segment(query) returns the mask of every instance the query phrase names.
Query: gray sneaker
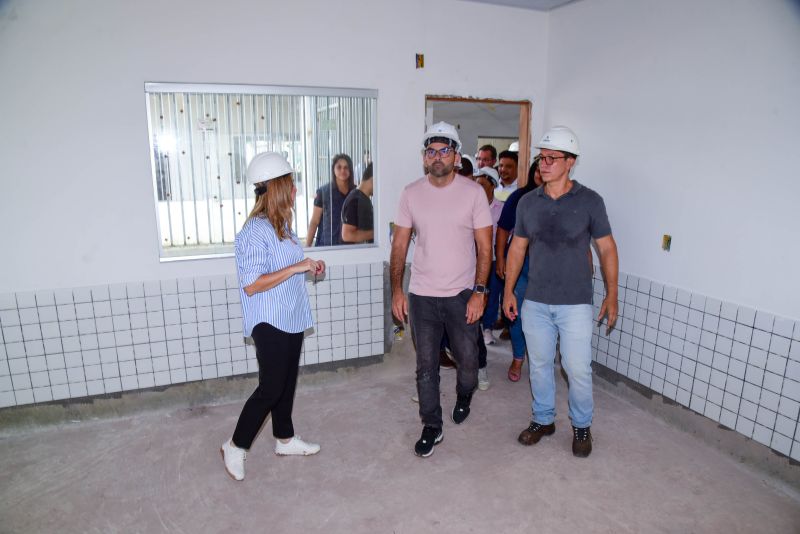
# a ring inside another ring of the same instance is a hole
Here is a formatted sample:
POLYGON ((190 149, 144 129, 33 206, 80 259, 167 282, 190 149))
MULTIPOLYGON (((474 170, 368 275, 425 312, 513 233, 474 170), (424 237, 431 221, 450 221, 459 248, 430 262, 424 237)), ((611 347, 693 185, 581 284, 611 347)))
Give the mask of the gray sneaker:
POLYGON ((482 391, 487 391, 490 385, 488 376, 488 372, 487 368, 483 368, 478 370, 478 389, 482 391))

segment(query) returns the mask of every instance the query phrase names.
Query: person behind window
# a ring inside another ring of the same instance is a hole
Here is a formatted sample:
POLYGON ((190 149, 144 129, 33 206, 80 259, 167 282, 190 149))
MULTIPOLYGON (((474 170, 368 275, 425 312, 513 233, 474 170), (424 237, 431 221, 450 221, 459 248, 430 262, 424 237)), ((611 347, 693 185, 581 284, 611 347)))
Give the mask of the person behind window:
POLYGON ((352 190, 345 199, 341 214, 342 224, 342 242, 350 244, 359 243, 374 243, 374 237, 373 207, 371 200, 373 193, 373 165, 371 162, 363 172, 362 179, 358 187, 352 190))
POLYGON ((297 191, 292 178, 294 171, 281 154, 270 152, 257 155, 247 168, 247 182, 255 186, 256 203, 235 240, 235 255, 242 308, 244 336, 251 336, 255 344, 259 370, 259 386, 245 403, 232 437, 222 445, 221 451, 227 473, 236 480, 243 480, 246 454, 267 417, 271 412, 273 433, 276 439, 275 450, 276 455, 309 455, 319 453, 320 445, 306 442, 294 433, 292 410, 304 331, 313 325, 304 272, 312 272, 315 276, 325 272, 324 261, 305 258, 299 239, 291 230, 292 212, 297 191))
POLYGON ((349 155, 339 154, 332 159, 332 180, 318 189, 314 199, 314 206, 306 240, 306 246, 329 246, 342 244, 341 233, 341 215, 344 202, 347 196, 355 187, 354 181, 353 164, 349 155))

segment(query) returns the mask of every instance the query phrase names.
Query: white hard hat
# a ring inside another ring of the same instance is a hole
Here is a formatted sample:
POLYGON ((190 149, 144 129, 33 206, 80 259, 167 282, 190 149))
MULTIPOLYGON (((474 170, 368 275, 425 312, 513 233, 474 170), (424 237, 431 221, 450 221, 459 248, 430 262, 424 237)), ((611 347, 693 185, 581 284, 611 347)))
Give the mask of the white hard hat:
POLYGON ((461 143, 456 128, 451 124, 444 122, 439 122, 434 124, 426 131, 422 141, 423 148, 427 147, 430 139, 437 138, 445 138, 455 143, 454 149, 459 152, 461 148, 461 143))
POLYGON ((256 155, 251 161, 247 167, 246 176, 248 184, 255 184, 263 182, 295 172, 287 161, 281 154, 274 152, 265 152, 256 155))
POLYGON ((475 174, 476 177, 481 175, 489 177, 494 180, 495 187, 499 184, 499 176, 497 170, 491 167, 481 167, 475 174))
POLYGON ((569 128, 564 126, 555 126, 548 130, 540 141, 535 147, 540 149, 544 148, 566 152, 576 155, 580 154, 577 137, 573 131, 569 128))
POLYGON ((515 141, 511 143, 508 149, 510 151, 515 152, 519 152, 519 142, 517 141, 515 141))
POLYGON ((463 160, 467 160, 471 163, 473 170, 473 175, 474 175, 477 169, 476 163, 474 158, 471 156, 467 154, 461 154, 462 161, 463 160))

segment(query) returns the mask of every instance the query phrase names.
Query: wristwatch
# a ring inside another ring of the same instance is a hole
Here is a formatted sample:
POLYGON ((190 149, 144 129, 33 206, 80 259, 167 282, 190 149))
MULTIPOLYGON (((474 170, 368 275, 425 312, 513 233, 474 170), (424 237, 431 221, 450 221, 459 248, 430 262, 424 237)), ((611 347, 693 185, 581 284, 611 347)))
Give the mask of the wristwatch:
POLYGON ((488 293, 488 289, 485 285, 477 284, 473 286, 473 292, 476 293, 482 294, 486 294, 488 293))

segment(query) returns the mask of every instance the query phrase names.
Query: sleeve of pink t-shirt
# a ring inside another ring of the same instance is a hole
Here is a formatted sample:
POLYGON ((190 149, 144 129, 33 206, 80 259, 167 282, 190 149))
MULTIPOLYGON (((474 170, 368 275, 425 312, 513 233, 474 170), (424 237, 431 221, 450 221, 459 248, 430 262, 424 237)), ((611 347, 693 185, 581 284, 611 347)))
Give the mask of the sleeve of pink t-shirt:
POLYGON ((395 225, 405 228, 413 228, 413 219, 409 207, 407 189, 404 188, 401 194, 396 218, 395 219, 395 225))
POLYGON ((476 229, 494 226, 493 225, 492 218, 488 203, 487 203, 485 195, 482 190, 477 190, 473 196, 473 228, 476 229))

